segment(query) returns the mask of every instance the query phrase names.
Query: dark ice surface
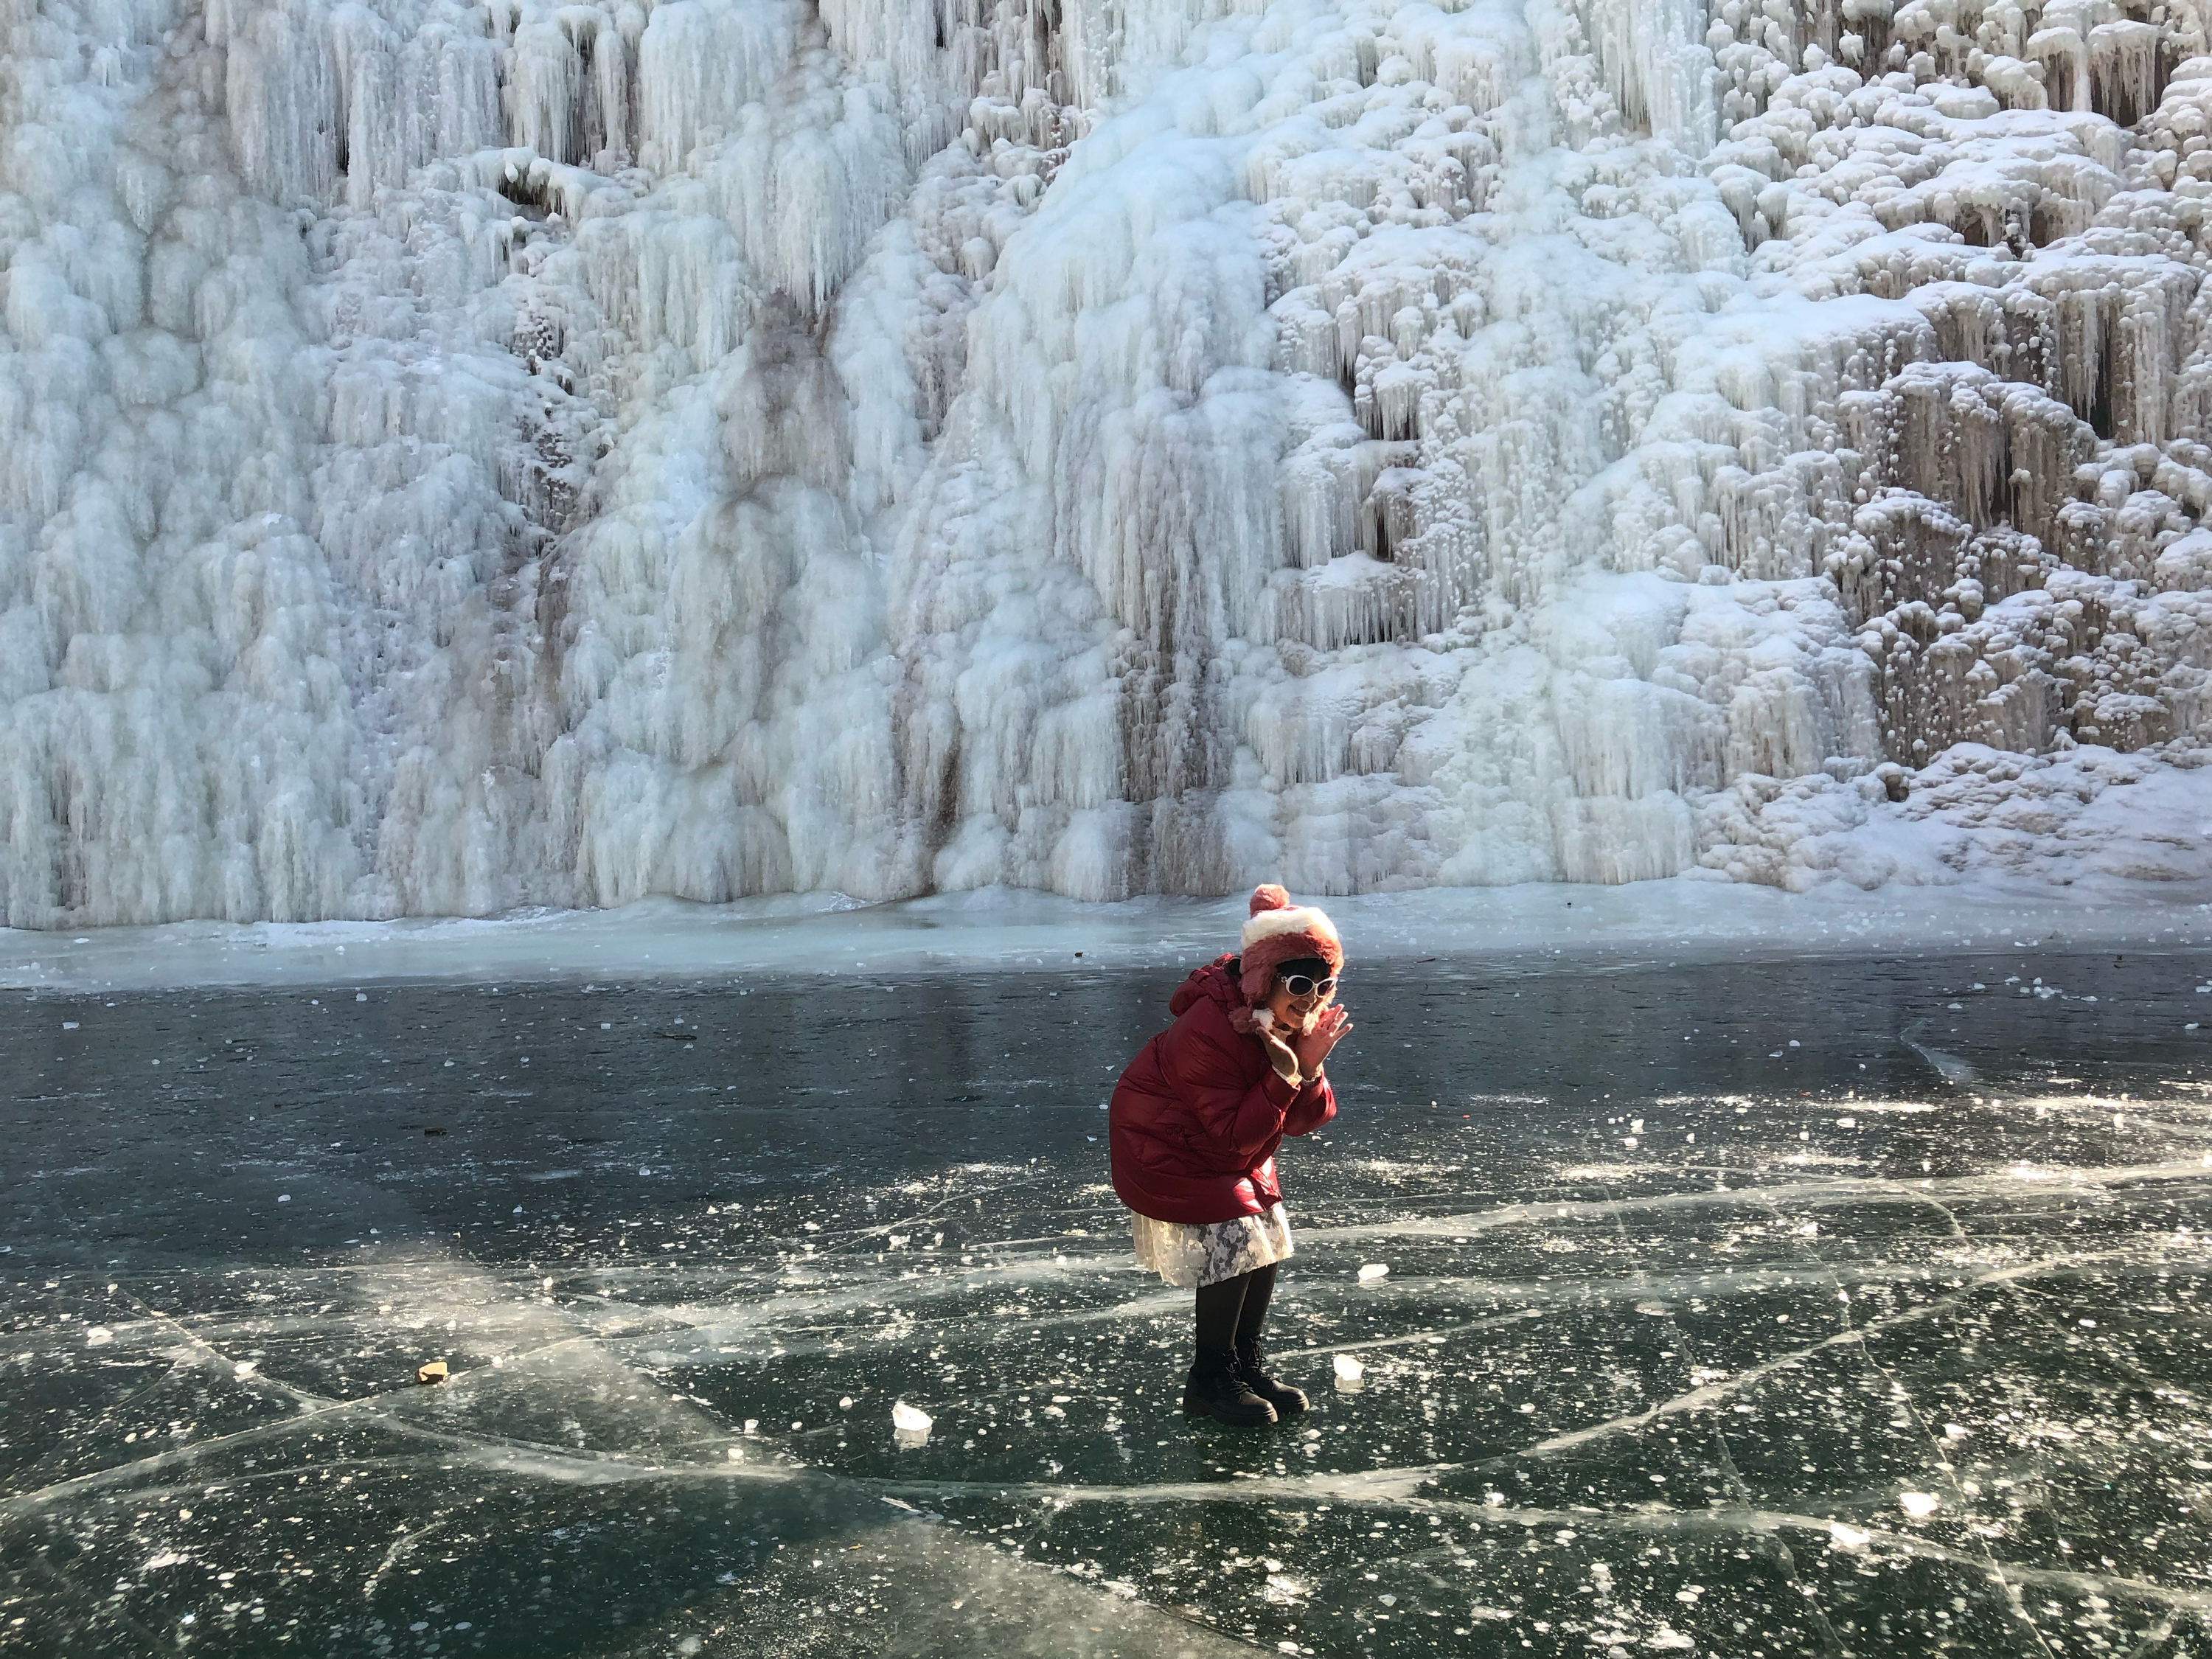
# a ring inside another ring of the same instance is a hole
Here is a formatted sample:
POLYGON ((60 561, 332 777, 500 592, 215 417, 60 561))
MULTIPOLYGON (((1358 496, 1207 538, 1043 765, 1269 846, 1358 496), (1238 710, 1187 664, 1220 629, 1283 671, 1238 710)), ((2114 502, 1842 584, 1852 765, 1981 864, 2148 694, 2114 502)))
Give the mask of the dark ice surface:
POLYGON ((1283 1159, 1298 1249, 1276 1302, 1280 1373, 1313 1394, 1311 1412, 1264 1432, 1190 1425, 1178 1411, 1188 1297, 1139 1273, 1106 1178, 1103 1101, 1177 975, 1133 972, 678 985, 436 986, 10 999, 0 1188, 0 1651, 11 1655, 2212 1655, 2212 1469, 2206 1230, 2212 1227, 2212 954, 2064 956, 2024 948, 2005 956, 1703 964, 1413 963, 1346 978, 1358 1030, 1333 1064, 1342 1114, 1283 1159), (893 1403, 934 1418, 926 1444, 897 1443, 893 1403))

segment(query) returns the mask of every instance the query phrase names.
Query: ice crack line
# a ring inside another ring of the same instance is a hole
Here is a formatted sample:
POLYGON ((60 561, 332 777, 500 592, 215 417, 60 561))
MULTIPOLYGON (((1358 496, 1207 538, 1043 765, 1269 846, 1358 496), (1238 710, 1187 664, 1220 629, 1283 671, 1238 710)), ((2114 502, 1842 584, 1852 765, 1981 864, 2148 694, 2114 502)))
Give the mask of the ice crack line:
POLYGON ((1462 1465, 1442 1464, 1393 1467, 1358 1473, 1283 1476, 1249 1476, 1211 1482, 1172 1482, 1121 1486, 1068 1484, 952 1480, 904 1481, 847 1478, 849 1484, 880 1496, 905 1498, 1018 1497, 1065 1503, 1146 1504, 1172 1502, 1206 1502, 1322 1498, 1348 1501, 1404 1502, 1439 1477, 1459 1471, 1462 1465))
POLYGON ((1952 1308, 1975 1292, 1994 1284, 2008 1283, 2102 1260, 2129 1259, 2116 1252, 2063 1257, 2000 1267, 1977 1277, 1954 1293, 1834 1334, 1805 1347, 1778 1354, 1727 1379, 1704 1384, 1641 1411, 1562 1434, 1473 1466, 1486 1469, 1522 1456, 1545 1456, 1618 1434, 1634 1432, 1657 1420, 1721 1403, 1747 1386, 1824 1350, 1863 1341, 1864 1335, 1909 1324, 1952 1308))
MULTIPOLYGON (((1916 1199, 1941 1194, 1955 1198, 2017 1194, 2022 1188, 2017 1165, 1919 1183, 1901 1183, 1889 1177, 1691 1190, 1638 1198, 1528 1200, 1481 1211, 1304 1231, 1301 1237, 1309 1240, 1350 1243, 1366 1238, 1456 1236, 1514 1225, 1597 1219, 1708 1206, 1823 1206, 1862 1200, 1888 1190, 1908 1189, 1916 1199)), ((2162 1181, 2212 1181, 2212 1170, 2198 1160, 2059 1171, 2076 1188, 2095 1189, 2162 1181)))
MULTIPOLYGON (((1855 1340, 1863 1361, 1887 1382, 1893 1399, 1900 1402, 1921 1432, 1929 1456, 1951 1487, 1954 1504, 1964 1504, 1956 1472, 1914 1396, 1891 1368, 1882 1364, 1865 1342, 1868 1332, 1883 1322, 1856 1326, 1852 1322, 1849 1300, 1837 1273, 1814 1242, 1808 1239, 1806 1249, 1827 1279, 1842 1307, 1846 1335, 1855 1340)), ((2025 1626, 2039 1650, 2051 1654, 2048 1638, 2026 1612, 2019 1591, 1996 1561, 1993 1551, 1982 1551, 1984 1565, 2004 1592, 2007 1607, 2015 1622, 2025 1626)), ((1772 1213, 1778 1224, 1784 1218, 1778 1210, 1772 1213)))
MULTIPOLYGON (((1525 1527, 1571 1527, 1581 1532, 1598 1528, 1647 1533, 1710 1531, 1763 1533, 1798 1529, 1834 1537, 1837 1521, 1830 1517, 1735 1506, 1698 1510, 1675 1510, 1656 1505, 1636 1511, 1593 1511, 1478 1504, 1462 1499, 1425 1498, 1418 1504, 1422 1510, 1463 1513, 1486 1522, 1509 1522, 1525 1527)), ((2099 1574, 2008 1562, 1984 1553, 1967 1553, 1916 1534, 1853 1522, 1853 1530, 1868 1540, 1852 1549, 1891 1548, 1913 1556, 2009 1577, 2013 1581, 2082 1595, 2133 1596, 2202 1617, 2212 1614, 2212 1592, 2172 1587, 2115 1574, 2099 1574)))
MULTIPOLYGON (((1605 1207, 1622 1248, 1635 1261, 1632 1281, 1648 1285, 1649 1278, 1621 1211, 1620 1194, 1607 1190, 1605 1207)), ((1822 1609, 1810 1598, 1805 1603, 1805 1613, 1826 1659, 1839 1659, 1844 1649, 1822 1609)), ((1725 1434, 1717 1424, 1713 1432, 1718 1456, 1730 1484, 1740 1492, 1743 1490, 1725 1434)), ((1669 1308, 1665 1314, 1676 1354, 1695 1354, 1698 1345, 1669 1308)), ((1785 1549, 1777 1551, 1779 1566, 1794 1589, 1804 1589, 1790 1553, 1785 1549)), ((1771 1205, 1767 1206, 1770 1217, 1777 1214, 1771 1205)))

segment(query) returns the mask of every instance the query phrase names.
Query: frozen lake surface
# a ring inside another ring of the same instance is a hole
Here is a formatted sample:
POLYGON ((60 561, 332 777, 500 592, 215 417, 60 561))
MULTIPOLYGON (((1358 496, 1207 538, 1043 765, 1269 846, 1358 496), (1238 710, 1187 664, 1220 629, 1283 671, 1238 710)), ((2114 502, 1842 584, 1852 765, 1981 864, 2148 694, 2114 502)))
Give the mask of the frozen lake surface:
POLYGON ((2206 1230, 2212 1227, 2212 952, 2066 954, 2022 948, 1969 956, 1596 968, 1395 959, 1346 980, 1360 1029, 1335 1061, 1342 1115, 1284 1161, 1300 1251, 1279 1291, 1273 1336, 1313 1413, 1264 1433, 1188 1426, 1175 1408, 1188 1349, 1187 1298, 1136 1272, 1105 1176, 1103 1102, 1179 974, 1158 968, 804 981, 17 993, 0 1044, 9 1105, 0 1183, 6 1411, 0 1429, 0 1650, 13 1654, 1214 1656, 1219 1654, 2200 1655, 2212 1610, 2206 1230), (898 1443, 895 1401, 934 1419, 926 1444, 898 1443))

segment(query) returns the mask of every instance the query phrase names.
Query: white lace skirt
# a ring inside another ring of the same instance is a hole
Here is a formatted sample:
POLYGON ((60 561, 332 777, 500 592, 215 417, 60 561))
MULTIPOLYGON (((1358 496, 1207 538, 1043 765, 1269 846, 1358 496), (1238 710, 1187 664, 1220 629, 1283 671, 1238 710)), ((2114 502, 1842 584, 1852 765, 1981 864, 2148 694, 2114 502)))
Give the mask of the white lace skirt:
POLYGON ((1135 1255, 1139 1267, 1157 1270, 1166 1284, 1188 1288, 1212 1285, 1290 1258, 1295 1252, 1285 1210, 1279 1201, 1264 1213, 1206 1224, 1164 1222, 1133 1212, 1135 1255))

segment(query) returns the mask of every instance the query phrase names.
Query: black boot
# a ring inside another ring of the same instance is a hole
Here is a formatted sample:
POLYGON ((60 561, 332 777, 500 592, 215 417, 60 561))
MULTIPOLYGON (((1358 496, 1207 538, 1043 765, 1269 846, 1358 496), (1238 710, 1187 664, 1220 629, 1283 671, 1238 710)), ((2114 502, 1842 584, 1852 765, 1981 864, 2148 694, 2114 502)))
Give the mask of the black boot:
POLYGON ((1262 1426, 1277 1421, 1275 1408, 1245 1384, 1233 1351, 1200 1348, 1188 1374, 1182 1408, 1188 1414, 1209 1416, 1224 1424, 1241 1427, 1262 1426))
POLYGON ((1243 1381, 1254 1395, 1267 1402, 1279 1419, 1302 1413, 1308 1409, 1308 1398, 1301 1389, 1281 1383, 1266 1374, 1259 1338, 1239 1343, 1237 1351, 1237 1367, 1243 1381))

